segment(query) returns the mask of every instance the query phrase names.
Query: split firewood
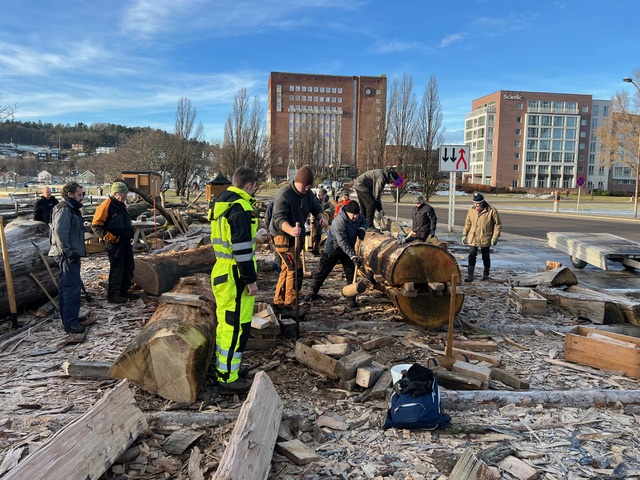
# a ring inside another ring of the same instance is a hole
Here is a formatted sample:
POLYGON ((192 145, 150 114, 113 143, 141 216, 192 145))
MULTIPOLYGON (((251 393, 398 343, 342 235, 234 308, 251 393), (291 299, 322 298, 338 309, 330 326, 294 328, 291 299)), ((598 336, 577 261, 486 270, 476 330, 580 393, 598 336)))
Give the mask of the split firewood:
POLYGON ((467 448, 454 467, 454 468, 449 476, 449 480, 498 480, 500 477, 492 472, 486 464, 486 463, 478 458, 470 448, 467 448))
POLYGON ((268 375, 264 372, 259 372, 256 376, 248 396, 241 409, 234 429, 219 466, 212 480, 220 480, 232 478, 266 479, 271 466, 271 461, 278 431, 283 412, 283 404, 274 387, 268 375))
POLYGON ((135 400, 126 380, 123 380, 100 400, 84 415, 62 429, 49 439, 46 444, 29 456, 3 478, 7 480, 15 480, 41 478, 44 471, 48 478, 73 479, 99 478, 147 427, 145 416, 136 405, 135 400))

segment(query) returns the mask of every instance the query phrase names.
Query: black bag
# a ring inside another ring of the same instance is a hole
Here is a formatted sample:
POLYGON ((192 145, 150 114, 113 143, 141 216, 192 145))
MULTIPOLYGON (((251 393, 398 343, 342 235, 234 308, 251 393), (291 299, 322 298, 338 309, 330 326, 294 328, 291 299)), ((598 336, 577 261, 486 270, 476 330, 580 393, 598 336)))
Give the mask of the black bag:
POLYGON ((404 429, 424 429, 433 430, 446 428, 451 423, 451 417, 442 413, 440 407, 440 397, 437 381, 431 370, 418 364, 414 364, 409 369, 395 385, 391 400, 391 404, 383 429, 388 429, 394 427, 404 429))

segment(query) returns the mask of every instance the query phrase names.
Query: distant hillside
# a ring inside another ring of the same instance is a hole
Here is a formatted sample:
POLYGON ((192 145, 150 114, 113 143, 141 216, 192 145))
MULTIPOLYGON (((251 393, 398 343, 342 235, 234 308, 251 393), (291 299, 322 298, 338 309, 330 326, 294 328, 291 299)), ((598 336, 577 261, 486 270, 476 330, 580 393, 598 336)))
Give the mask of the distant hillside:
POLYGON ((60 146, 63 149, 70 149, 73 144, 82 143, 84 150, 91 151, 100 146, 115 146, 123 143, 132 135, 146 129, 141 127, 128 127, 119 125, 100 123, 89 125, 81 123, 74 125, 68 125, 37 122, 6 121, 0 124, 0 143, 11 143, 25 145, 32 145, 56 147, 60 146))

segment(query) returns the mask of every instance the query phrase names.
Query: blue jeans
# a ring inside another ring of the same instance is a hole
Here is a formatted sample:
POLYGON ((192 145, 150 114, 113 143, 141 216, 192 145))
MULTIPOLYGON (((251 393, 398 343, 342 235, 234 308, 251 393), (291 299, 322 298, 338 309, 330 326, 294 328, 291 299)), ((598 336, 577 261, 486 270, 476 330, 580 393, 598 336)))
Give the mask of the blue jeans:
POLYGON ((58 299, 61 319, 65 329, 79 326, 78 317, 80 309, 81 299, 81 290, 82 282, 80 272, 80 259, 71 264, 65 256, 56 256, 55 259, 59 265, 60 273, 58 299))

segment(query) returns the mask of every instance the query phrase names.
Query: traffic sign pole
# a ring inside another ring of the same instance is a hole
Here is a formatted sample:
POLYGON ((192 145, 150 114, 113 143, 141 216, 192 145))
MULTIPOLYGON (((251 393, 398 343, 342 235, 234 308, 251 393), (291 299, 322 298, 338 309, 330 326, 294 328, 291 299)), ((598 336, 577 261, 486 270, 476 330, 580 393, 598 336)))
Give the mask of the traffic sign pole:
POLYGON ((579 213, 580 204, 581 188, 583 186, 586 184, 586 180, 584 176, 578 176, 576 180, 576 184, 578 187, 578 193, 577 208, 576 212, 579 213))
POLYGON ((450 172, 449 187, 449 200, 448 223, 448 232, 452 233, 454 232, 455 214, 455 200, 456 184, 455 186, 456 178, 456 172, 450 172))

